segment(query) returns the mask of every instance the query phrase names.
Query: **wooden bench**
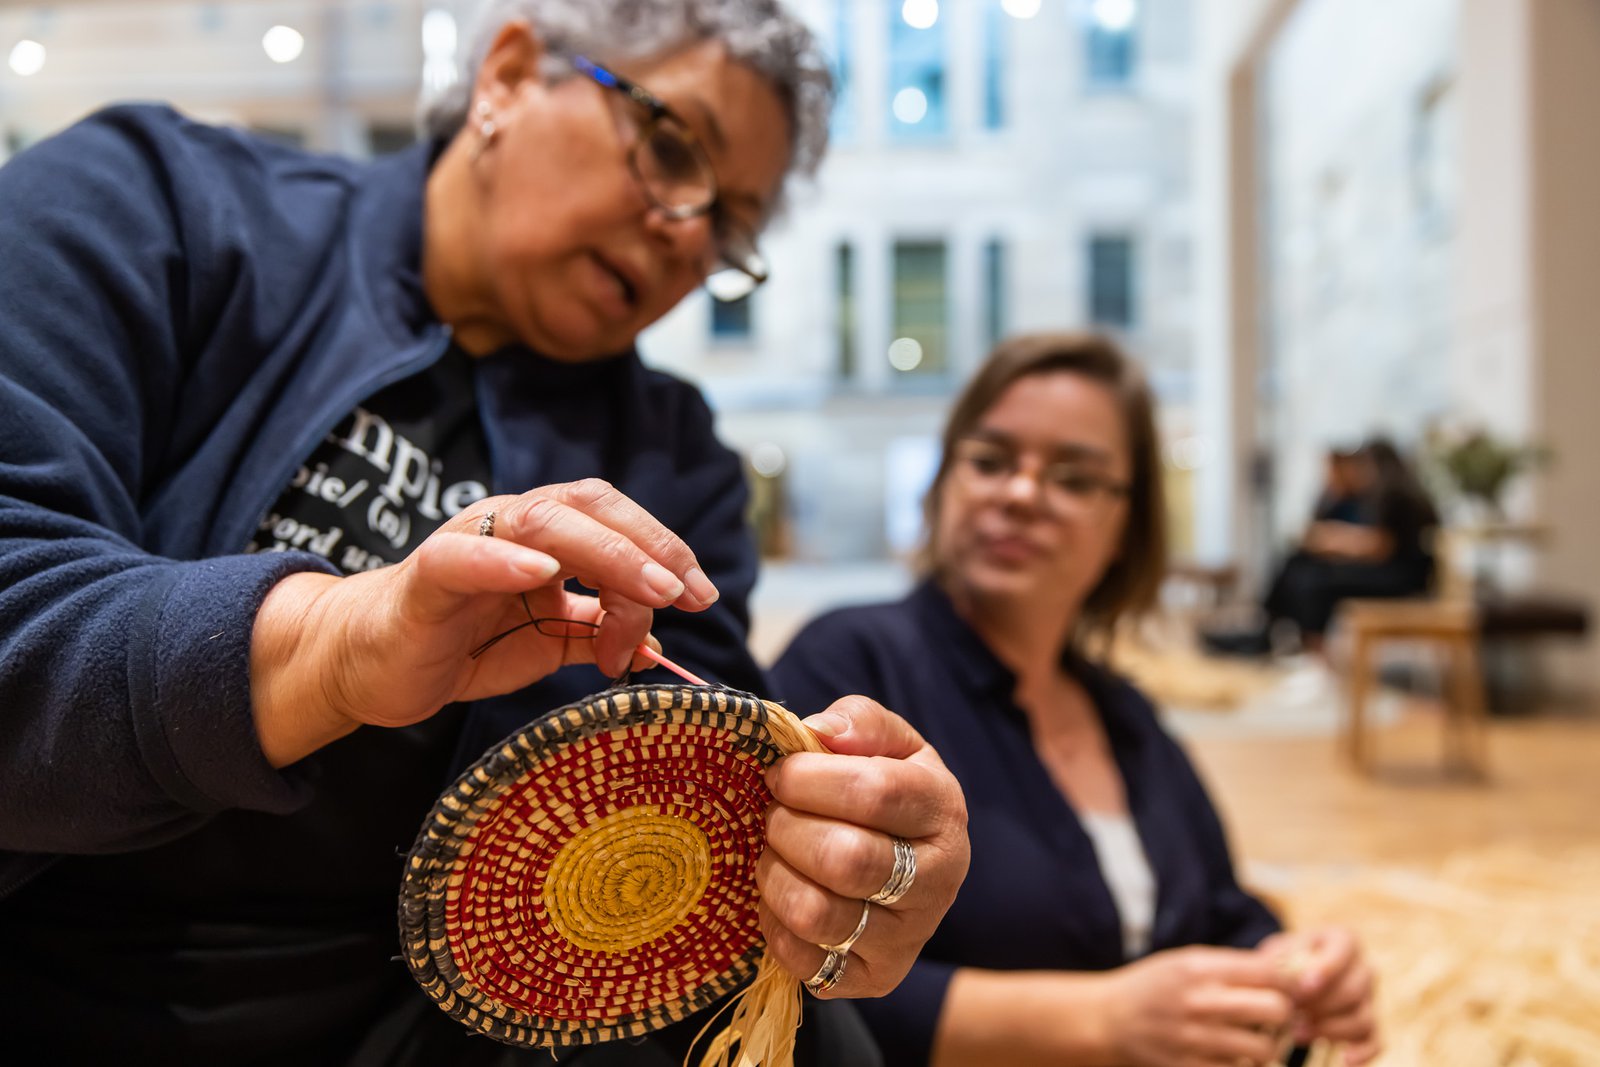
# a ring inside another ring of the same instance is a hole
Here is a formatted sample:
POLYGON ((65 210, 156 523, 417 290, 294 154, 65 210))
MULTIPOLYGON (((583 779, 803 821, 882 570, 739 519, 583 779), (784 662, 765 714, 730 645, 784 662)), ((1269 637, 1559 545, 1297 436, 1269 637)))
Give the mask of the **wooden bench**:
POLYGON ((1480 779, 1487 776, 1486 712, 1482 676, 1478 658, 1479 614, 1471 600, 1431 599, 1352 599, 1340 604, 1340 621, 1350 640, 1349 685, 1349 710, 1346 739, 1348 756, 1360 771, 1371 770, 1371 743, 1366 733, 1365 710, 1376 676, 1375 656, 1389 642, 1421 642, 1441 647, 1447 655, 1444 730, 1444 757, 1446 769, 1480 779))

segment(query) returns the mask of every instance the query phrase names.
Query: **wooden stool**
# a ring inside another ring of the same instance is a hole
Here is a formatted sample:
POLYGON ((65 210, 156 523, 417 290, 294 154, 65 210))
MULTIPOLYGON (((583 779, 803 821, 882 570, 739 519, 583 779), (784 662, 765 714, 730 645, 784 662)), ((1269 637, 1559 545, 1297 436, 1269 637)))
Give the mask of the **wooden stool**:
POLYGON ((1354 599, 1340 605, 1341 623, 1351 637, 1349 692, 1348 752, 1355 765, 1363 771, 1370 770, 1370 750, 1364 723, 1365 705, 1375 679, 1374 654, 1386 641, 1424 641, 1443 647, 1448 657, 1444 731, 1445 767, 1482 779, 1487 773, 1485 701, 1478 658, 1479 623, 1476 607, 1468 601, 1433 599, 1354 599))

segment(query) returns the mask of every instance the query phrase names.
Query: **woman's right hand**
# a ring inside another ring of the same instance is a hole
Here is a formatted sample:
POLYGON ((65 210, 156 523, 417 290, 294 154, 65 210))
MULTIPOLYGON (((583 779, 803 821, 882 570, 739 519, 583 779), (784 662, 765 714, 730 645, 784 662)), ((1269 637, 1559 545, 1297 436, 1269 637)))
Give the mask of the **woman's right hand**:
POLYGON ((1289 1023, 1293 1008, 1282 969, 1263 953, 1229 948, 1187 947, 1159 952, 1106 975, 1105 1020, 1115 1062, 1148 1067, 1240 1067, 1275 1063, 1279 1052, 1280 1036, 1289 1023))
POLYGON ((698 612, 718 596, 685 543, 626 496, 599 479, 537 488, 520 496, 489 498, 448 520, 405 559, 390 567, 342 578, 318 573, 293 574, 272 589, 258 613, 252 639, 252 697, 261 747, 274 766, 285 766, 362 725, 404 726, 426 719, 448 703, 515 691, 570 663, 593 663, 609 674, 622 674, 633 662, 633 649, 647 638, 654 611, 669 605, 698 612), (547 637, 529 625, 474 659, 470 652, 528 619, 519 594, 525 594, 533 616, 571 619, 599 624, 592 638, 547 637), (575 595, 562 588, 568 576, 599 592, 597 597, 575 595), (493 511, 493 536, 480 536, 480 524, 493 511))

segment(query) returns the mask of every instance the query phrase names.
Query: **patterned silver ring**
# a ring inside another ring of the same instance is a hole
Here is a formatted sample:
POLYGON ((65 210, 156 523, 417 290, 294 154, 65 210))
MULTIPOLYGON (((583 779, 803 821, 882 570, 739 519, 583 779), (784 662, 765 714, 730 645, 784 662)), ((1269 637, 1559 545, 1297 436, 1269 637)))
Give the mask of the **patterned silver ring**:
POLYGON ((860 919, 852 933, 843 941, 837 944, 821 944, 820 947, 827 951, 847 954, 863 934, 867 926, 872 905, 870 901, 863 900, 863 908, 860 919))
POLYGON ((494 536, 494 531, 496 515, 495 511, 491 509, 485 513, 480 522, 478 528, 478 535, 486 537, 490 537, 494 536))
POLYGON ((867 898, 869 902, 887 906, 899 901, 912 888, 917 872, 916 854, 911 843, 904 838, 896 837, 893 839, 894 851, 894 863, 890 874, 884 885, 878 892, 867 898))
POLYGON ((829 950, 816 974, 804 982, 805 987, 815 995, 829 991, 841 980, 844 974, 848 955, 834 950, 829 950))

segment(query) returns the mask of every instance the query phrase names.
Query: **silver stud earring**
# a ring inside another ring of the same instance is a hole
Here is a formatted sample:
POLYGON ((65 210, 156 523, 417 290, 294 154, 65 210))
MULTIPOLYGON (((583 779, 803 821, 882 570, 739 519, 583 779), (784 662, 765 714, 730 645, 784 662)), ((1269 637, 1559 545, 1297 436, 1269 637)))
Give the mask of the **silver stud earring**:
POLYGON ((475 106, 475 114, 478 121, 477 131, 478 139, 474 146, 471 157, 476 160, 492 142, 496 134, 497 129, 490 104, 485 100, 480 99, 475 106))

